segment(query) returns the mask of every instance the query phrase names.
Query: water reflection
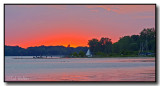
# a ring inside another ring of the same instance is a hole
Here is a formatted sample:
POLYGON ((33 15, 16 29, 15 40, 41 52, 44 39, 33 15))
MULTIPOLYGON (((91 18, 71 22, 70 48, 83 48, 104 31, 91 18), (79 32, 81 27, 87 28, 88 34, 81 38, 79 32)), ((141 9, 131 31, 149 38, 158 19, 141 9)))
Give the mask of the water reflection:
POLYGON ((61 59, 49 60, 45 59, 39 60, 23 60, 14 60, 10 58, 7 61, 5 69, 6 71, 5 80, 8 81, 155 81, 155 58, 99 58, 89 58, 81 59, 83 58, 75 59, 61 59))

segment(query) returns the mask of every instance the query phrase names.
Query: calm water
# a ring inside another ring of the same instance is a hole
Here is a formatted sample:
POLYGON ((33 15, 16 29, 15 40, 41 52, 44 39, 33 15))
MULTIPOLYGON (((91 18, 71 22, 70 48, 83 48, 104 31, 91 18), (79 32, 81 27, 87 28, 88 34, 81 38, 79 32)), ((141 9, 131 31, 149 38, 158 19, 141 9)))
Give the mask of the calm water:
POLYGON ((12 59, 15 58, 33 58, 30 56, 5 56, 5 80, 8 81, 155 81, 155 58, 144 57, 140 57, 134 58, 133 57, 127 58, 73 58, 45 59, 12 59))

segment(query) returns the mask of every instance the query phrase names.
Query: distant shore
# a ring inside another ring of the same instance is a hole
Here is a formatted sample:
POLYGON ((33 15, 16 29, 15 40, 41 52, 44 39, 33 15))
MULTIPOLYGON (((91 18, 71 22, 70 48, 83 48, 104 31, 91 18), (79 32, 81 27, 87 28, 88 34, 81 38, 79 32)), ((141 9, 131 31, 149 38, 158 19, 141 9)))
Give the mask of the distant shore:
POLYGON ((51 57, 45 58, 47 57, 37 58, 30 58, 33 56, 26 57, 28 56, 24 57, 26 56, 23 57, 19 56, 18 57, 14 56, 16 57, 12 59, 63 59, 76 58, 157 58, 155 57, 143 56, 139 56, 135 57, 137 56, 133 57, 129 57, 131 56, 125 57, 97 57, 99 56, 93 57, 51 57))

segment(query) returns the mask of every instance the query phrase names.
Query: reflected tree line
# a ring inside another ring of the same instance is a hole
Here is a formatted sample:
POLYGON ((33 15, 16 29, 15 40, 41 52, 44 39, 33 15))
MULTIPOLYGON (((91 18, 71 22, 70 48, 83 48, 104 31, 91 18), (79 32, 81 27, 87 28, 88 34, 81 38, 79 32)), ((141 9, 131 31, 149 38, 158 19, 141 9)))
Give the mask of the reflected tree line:
MULTIPOLYGON (((155 37, 155 29, 153 28, 144 28, 140 33, 139 35, 134 35, 121 37, 116 43, 112 43, 111 39, 109 38, 103 37, 99 40, 95 38, 92 39, 88 41, 88 42, 89 48, 93 55, 96 56, 130 56, 134 55, 133 56, 137 55, 141 52, 150 52, 155 53, 155 46, 156 48, 155 42, 156 38, 155 37)), ((60 46, 43 46, 33 47, 29 47, 26 49, 22 48, 18 46, 9 46, 5 45, 5 56, 32 56, 49 55, 71 55, 84 57, 86 52, 87 52, 88 48, 88 47, 76 47, 78 48, 60 46)))

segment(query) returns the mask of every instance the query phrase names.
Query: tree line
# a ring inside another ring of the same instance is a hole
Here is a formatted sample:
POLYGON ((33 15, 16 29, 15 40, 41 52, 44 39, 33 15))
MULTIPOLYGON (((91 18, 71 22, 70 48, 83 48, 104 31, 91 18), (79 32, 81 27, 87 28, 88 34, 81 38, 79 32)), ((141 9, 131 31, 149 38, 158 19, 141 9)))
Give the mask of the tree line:
POLYGON ((76 53, 83 52, 81 51, 86 52, 87 52, 88 48, 89 47, 78 47, 74 48, 72 47, 56 46, 41 46, 33 47, 29 47, 26 49, 22 48, 18 46, 7 46, 6 44, 5 49, 5 56, 38 56, 42 55, 40 56, 49 55, 70 55, 76 52, 76 53))
POLYGON ((134 35, 121 37, 118 41, 119 42, 112 43, 111 39, 109 38, 103 37, 99 40, 95 38, 92 38, 94 39, 88 41, 88 44, 91 51, 93 55, 109 56, 124 55, 139 55, 137 54, 143 51, 144 52, 150 52, 155 53, 155 46, 156 48, 155 41, 156 41, 155 34, 155 29, 153 28, 144 28, 140 33, 139 35, 134 35))

